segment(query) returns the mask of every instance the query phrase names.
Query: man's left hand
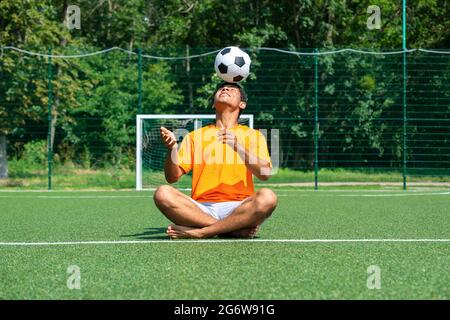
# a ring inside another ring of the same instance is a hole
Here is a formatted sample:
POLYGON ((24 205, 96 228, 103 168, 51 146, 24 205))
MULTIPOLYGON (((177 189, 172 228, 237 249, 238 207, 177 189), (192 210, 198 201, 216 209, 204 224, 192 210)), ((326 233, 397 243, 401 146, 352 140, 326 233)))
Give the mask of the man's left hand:
POLYGON ((222 130, 218 132, 218 142, 220 143, 227 144, 235 151, 239 150, 241 147, 236 135, 235 135, 231 132, 226 130, 222 130))

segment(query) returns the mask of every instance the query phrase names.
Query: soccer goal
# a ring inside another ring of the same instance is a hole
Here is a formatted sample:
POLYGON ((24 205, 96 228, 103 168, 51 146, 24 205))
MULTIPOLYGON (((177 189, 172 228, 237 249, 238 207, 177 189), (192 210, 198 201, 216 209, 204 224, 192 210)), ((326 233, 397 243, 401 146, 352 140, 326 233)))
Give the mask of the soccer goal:
MULTIPOLYGON (((147 115, 137 115, 136 120, 136 190, 154 190, 158 185, 167 184, 164 176, 164 172, 163 168, 167 150, 161 140, 160 135, 159 128, 163 126, 175 133, 179 144, 187 133, 215 122, 215 114, 164 115, 158 114, 149 114, 147 115)), ((191 188, 191 172, 181 178, 174 186, 178 188, 187 190, 191 188)), ((246 125, 253 129, 253 115, 240 115, 239 124, 246 125)))

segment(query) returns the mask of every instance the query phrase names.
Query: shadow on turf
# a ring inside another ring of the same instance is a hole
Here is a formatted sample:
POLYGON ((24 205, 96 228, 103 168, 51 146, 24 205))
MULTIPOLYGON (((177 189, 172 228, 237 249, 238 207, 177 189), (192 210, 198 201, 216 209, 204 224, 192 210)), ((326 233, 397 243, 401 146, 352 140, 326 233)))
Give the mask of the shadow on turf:
POLYGON ((167 227, 163 228, 155 228, 151 227, 153 228, 146 228, 140 233, 125 235, 121 235, 121 237, 131 237, 142 240, 159 239, 168 239, 168 237, 166 233, 167 227))
MULTIPOLYGON (((145 228, 143 232, 141 233, 132 234, 126 235, 122 235, 119 237, 130 237, 135 238, 139 240, 143 240, 162 239, 169 239, 166 233, 167 228, 145 228)), ((220 235, 216 238, 228 239, 232 239, 235 238, 227 235, 226 235, 220 235)), ((260 237, 258 236, 257 236, 253 239, 257 239, 260 237)))

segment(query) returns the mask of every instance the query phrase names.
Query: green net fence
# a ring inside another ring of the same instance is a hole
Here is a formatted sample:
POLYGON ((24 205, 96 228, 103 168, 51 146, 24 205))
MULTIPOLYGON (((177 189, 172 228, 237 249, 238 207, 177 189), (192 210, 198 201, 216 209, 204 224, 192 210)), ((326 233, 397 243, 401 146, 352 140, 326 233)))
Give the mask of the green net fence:
MULTIPOLYGON (((279 171, 268 182, 277 183, 365 180, 380 174, 382 180, 401 182, 404 176, 411 180, 423 176, 448 181, 450 165, 450 55, 448 51, 415 50, 391 52, 344 50, 333 51, 306 49, 291 51, 267 48, 247 49, 252 59, 251 75, 244 83, 249 99, 245 113, 254 115, 254 128, 268 130, 269 150, 271 146, 270 131, 277 128, 279 134, 278 149, 279 171)), ((93 48, 54 48, 51 60, 45 51, 29 47, 27 52, 5 46, 0 57, 0 187, 35 188, 83 188, 87 187, 130 188, 135 187, 136 139, 136 114, 213 114, 211 94, 220 80, 214 72, 213 64, 217 50, 208 48, 146 49, 130 51, 114 48, 98 52, 93 48)))

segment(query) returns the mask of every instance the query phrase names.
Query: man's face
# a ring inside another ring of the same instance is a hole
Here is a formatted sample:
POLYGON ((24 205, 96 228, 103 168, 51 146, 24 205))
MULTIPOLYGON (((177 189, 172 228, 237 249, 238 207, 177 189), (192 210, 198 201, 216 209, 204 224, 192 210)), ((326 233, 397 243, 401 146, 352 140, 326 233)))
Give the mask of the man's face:
POLYGON ((215 103, 226 104, 230 106, 239 107, 241 102, 241 96, 239 88, 231 86, 224 86, 217 91, 215 95, 215 103))

